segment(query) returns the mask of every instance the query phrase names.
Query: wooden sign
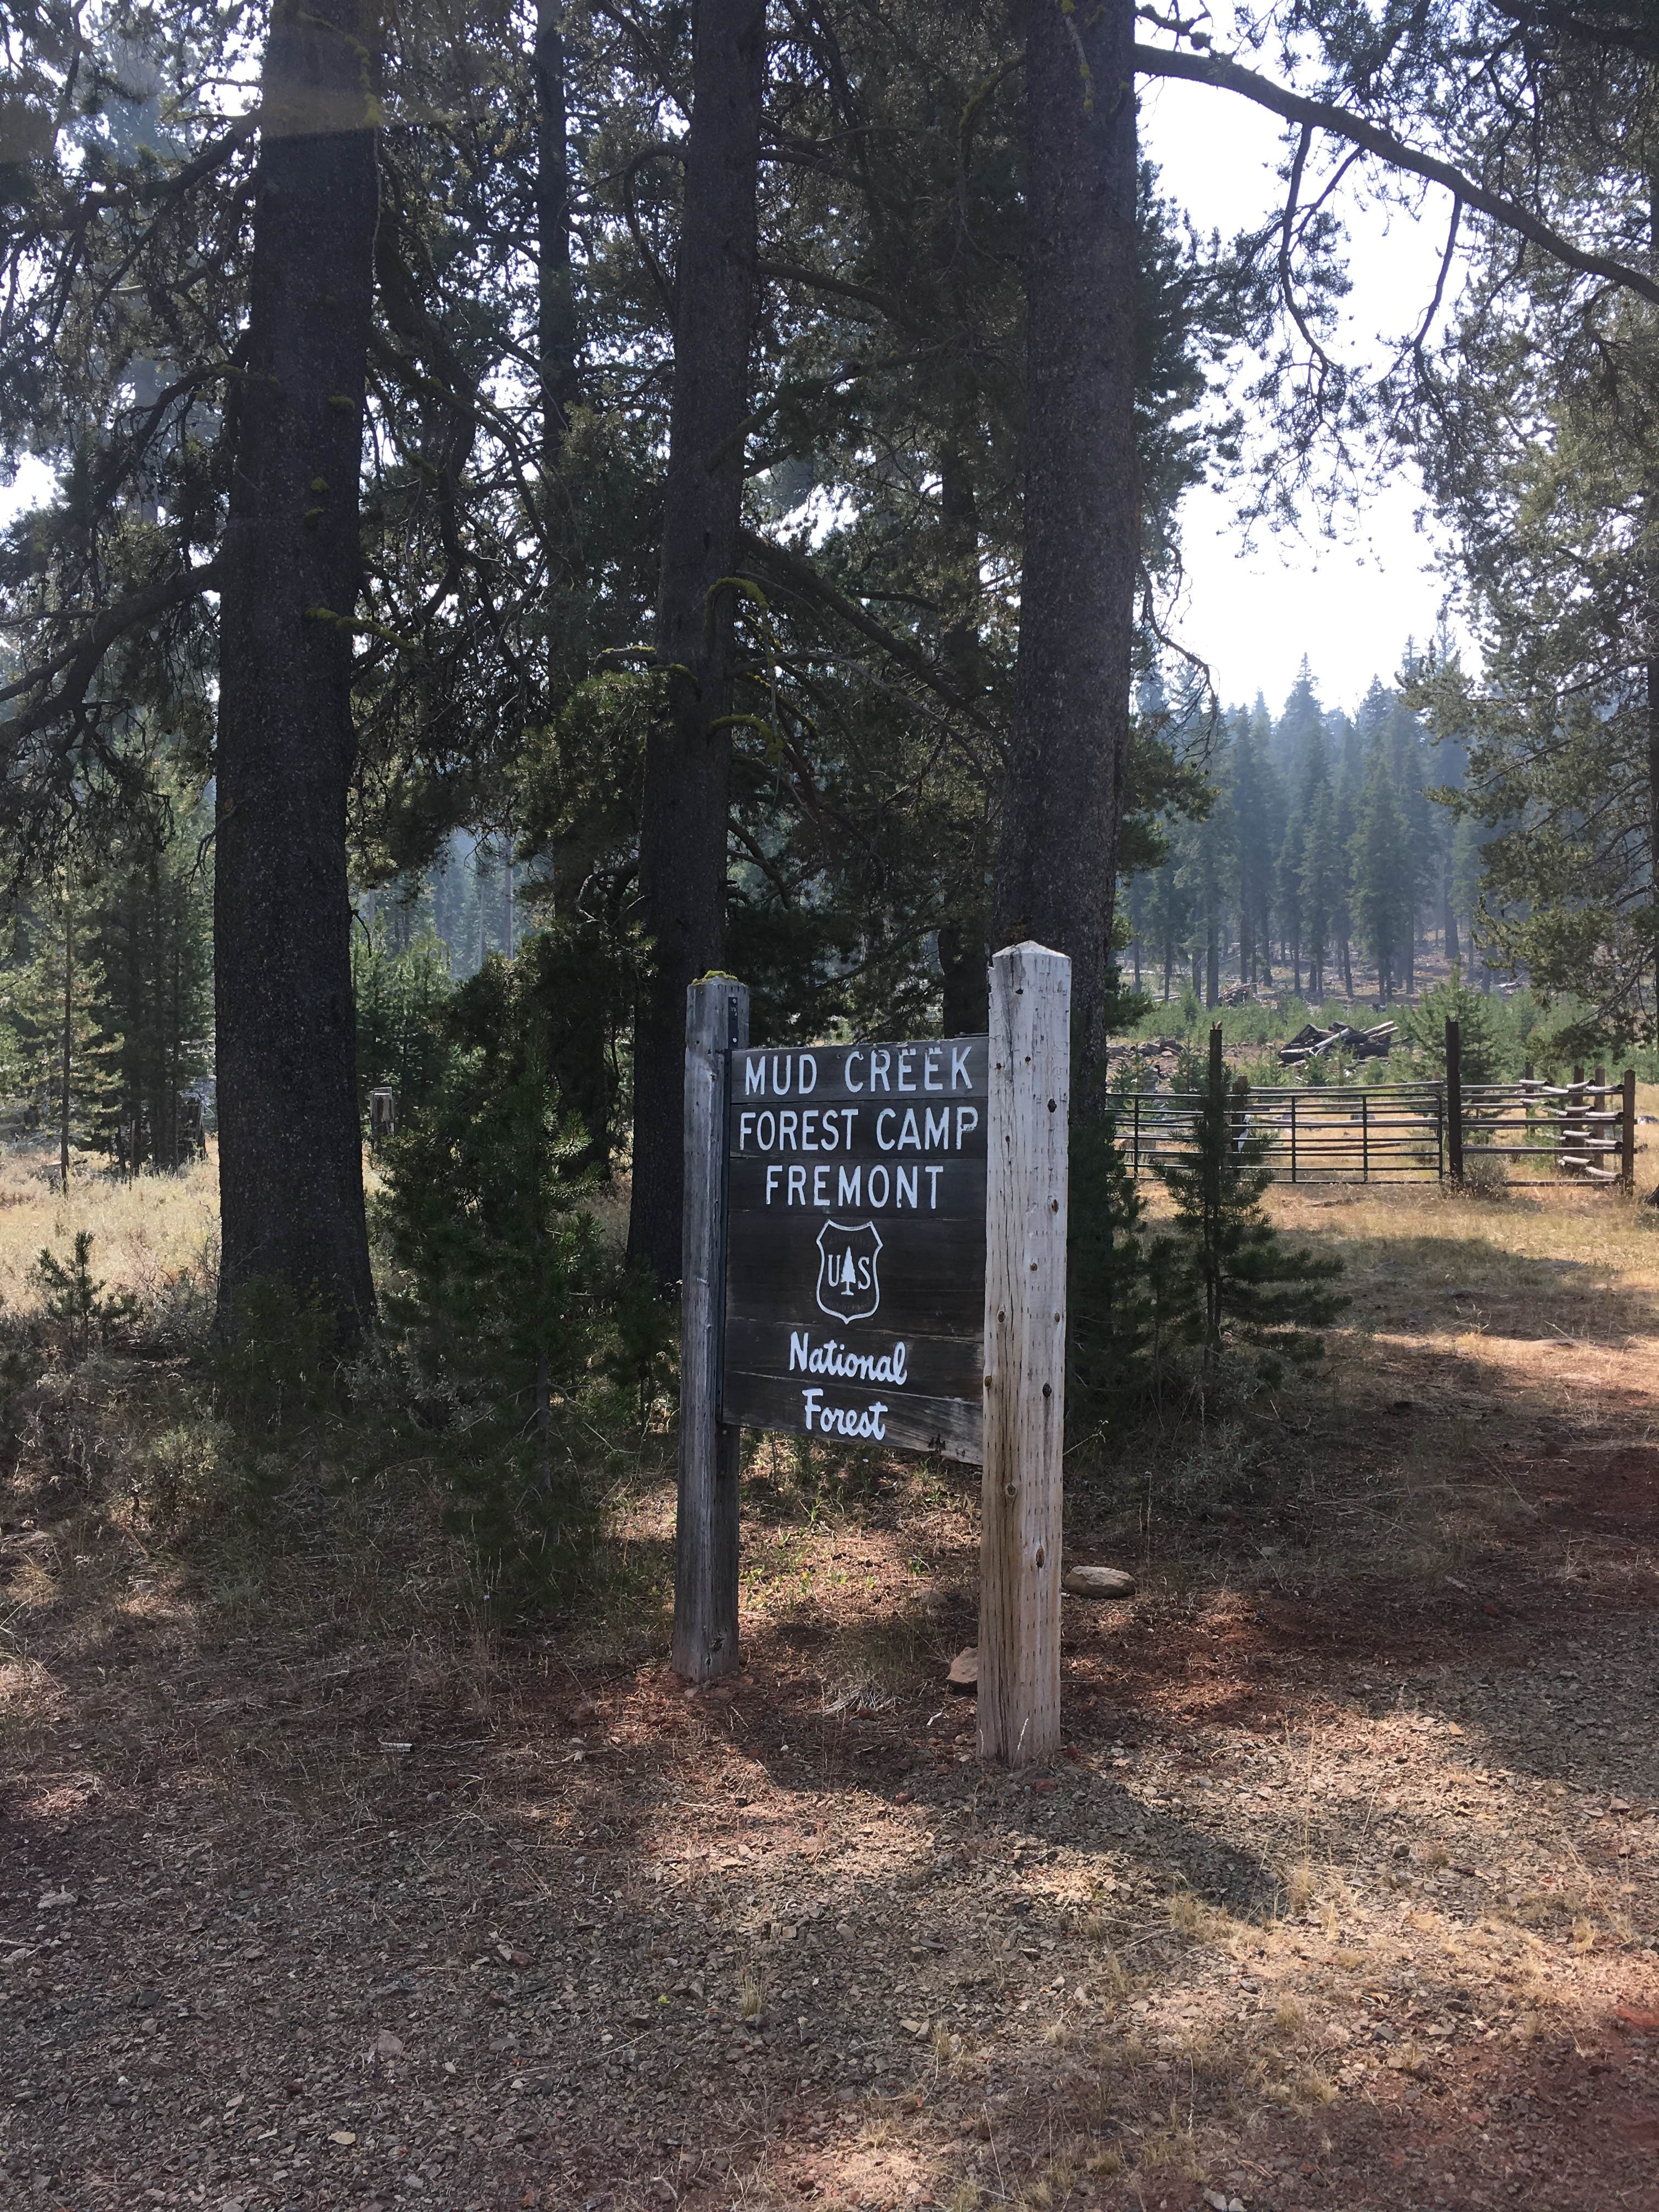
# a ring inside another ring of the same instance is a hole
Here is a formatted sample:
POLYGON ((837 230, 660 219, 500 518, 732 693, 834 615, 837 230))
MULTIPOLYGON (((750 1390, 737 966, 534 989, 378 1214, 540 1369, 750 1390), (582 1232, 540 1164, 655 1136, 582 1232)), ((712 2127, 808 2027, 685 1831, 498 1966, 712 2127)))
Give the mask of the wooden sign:
POLYGON ((981 1458, 988 1064, 987 1036, 942 1040, 731 1051, 726 1097, 726 1240, 720 1419, 727 1424, 925 1450, 977 1465, 981 1458))
POLYGON ((744 1425, 868 1446, 929 1450, 982 1466, 978 1728, 981 1754, 1018 1765, 1049 1759, 1059 1747, 1061 1493, 1064 1453, 1070 964, 1063 955, 1025 943, 1000 951, 990 965, 988 1037, 751 1050, 746 989, 732 978, 710 975, 688 990, 680 1430, 672 1665, 691 1683, 729 1674, 738 1664, 739 1439, 744 1425))

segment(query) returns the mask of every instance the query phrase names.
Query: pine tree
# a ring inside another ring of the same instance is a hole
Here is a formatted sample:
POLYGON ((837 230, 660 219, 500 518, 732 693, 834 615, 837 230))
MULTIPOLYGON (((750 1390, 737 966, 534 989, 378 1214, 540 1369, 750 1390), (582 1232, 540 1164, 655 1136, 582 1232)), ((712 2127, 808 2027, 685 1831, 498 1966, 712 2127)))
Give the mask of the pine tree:
POLYGON ((1221 946, 1236 864, 1236 824, 1231 809, 1229 780, 1224 776, 1212 787, 1208 810, 1199 818, 1183 824, 1177 845, 1182 877, 1190 901, 1194 988, 1206 1006, 1212 1007, 1218 1002, 1221 946))
POLYGON ((1229 1344, 1248 1348, 1264 1382, 1278 1381, 1285 1359, 1305 1363, 1322 1356, 1323 1342, 1316 1332, 1330 1324, 1349 1302, 1327 1287, 1341 1272, 1341 1260, 1285 1246, 1261 1204, 1273 1172, 1262 1164, 1267 1139, 1249 1133, 1246 1086, 1226 1088, 1218 1027, 1211 1032, 1209 1076, 1189 1145, 1180 1158, 1157 1164, 1157 1172, 1171 1194, 1183 1243, 1184 1266, 1196 1292, 1184 1330, 1188 1340, 1202 1346, 1205 1374, 1212 1376, 1229 1344))
POLYGON ((1335 921, 1344 995, 1351 1003, 1354 998, 1352 946, 1354 927, 1352 903, 1352 841, 1357 824, 1364 776, 1364 753, 1357 727, 1345 714, 1335 718, 1331 735, 1335 762, 1335 832, 1340 860, 1341 890, 1335 921))
POLYGON ((554 1462, 554 1406, 583 1376, 592 1353, 600 1255, 592 1218, 583 1209, 585 1131, 566 1111, 550 1075, 546 1016, 513 967, 495 957, 455 994, 441 1024, 447 1052, 441 1078, 386 1147, 384 1222, 410 1288, 389 1307, 421 1360, 483 1401, 489 1431, 457 1469, 457 1518, 493 1577, 511 1587, 532 1588, 568 1570, 595 1527, 595 1502, 588 1489, 559 1480, 554 1462))
POLYGON ((1407 1010, 1403 1024, 1404 1037, 1437 1077, 1445 1074, 1445 1027, 1449 1020, 1459 1024, 1460 1066, 1463 1082, 1472 1084, 1497 1083, 1504 1074, 1503 1042, 1491 999, 1469 988, 1455 963, 1449 976, 1425 994, 1419 1006, 1407 1010))
POLYGON ((1284 923, 1278 907, 1277 859, 1285 836, 1289 811, 1284 781, 1271 757, 1272 725, 1260 694, 1251 720, 1251 741, 1259 765, 1261 845, 1255 861, 1261 981, 1271 988, 1274 984, 1273 951, 1275 934, 1284 937, 1284 923))
POLYGON ((1153 876, 1147 902, 1148 925, 1162 969, 1162 1000, 1166 1004, 1170 1000, 1172 978, 1176 958, 1188 942, 1192 919, 1192 901, 1179 861, 1172 855, 1153 876))
POLYGON ((1372 740, 1351 852, 1352 905, 1356 927, 1376 965, 1380 1003, 1387 1005, 1401 975, 1413 907, 1411 866, 1404 825, 1394 786, 1384 733, 1380 728, 1372 740))
POLYGON ((397 1093, 399 1117, 417 1109, 435 1087, 444 1069, 447 1049, 442 1018, 453 995, 446 951, 434 932, 394 949, 387 921, 379 915, 368 927, 354 933, 352 967, 357 1042, 356 1060, 360 1108, 366 1116, 368 1094, 378 1086, 389 1086, 397 1093))
POLYGON ((209 1071, 212 1050, 212 882, 205 837, 208 822, 201 805, 190 805, 175 788, 163 811, 122 838, 96 891, 94 950, 106 981, 109 1025, 121 1035, 114 1064, 119 1084, 119 1155, 129 1172, 147 1165, 175 1170, 191 1156, 195 1123, 180 1105, 185 1093, 209 1071))
POLYGON ((1330 980, 1328 969, 1345 885, 1344 858, 1337 835, 1335 797, 1328 780, 1321 780, 1315 799, 1304 846, 1300 895, 1307 954, 1309 998, 1316 1007, 1322 1000, 1330 980))
POLYGON ((1070 1200, 1067 1254, 1066 1422, 1074 1439, 1109 1429, 1129 1416, 1146 1395, 1152 1382, 1148 1357, 1152 1331, 1145 1253, 1140 1243, 1144 1203, 1116 1138, 1115 1117, 1110 1114, 1073 1123, 1070 1140, 1070 1200))
POLYGON ((1273 902, 1272 846, 1266 765, 1258 747, 1250 718, 1241 711, 1234 716, 1232 724, 1231 806, 1236 830, 1237 857, 1235 877, 1241 981, 1254 986, 1261 980, 1272 981, 1269 939, 1273 902))
MULTIPOLYGON (((1476 957, 1476 920, 1481 903, 1485 847, 1489 835, 1472 813, 1460 813, 1456 818, 1448 862, 1448 910, 1462 925, 1470 963, 1476 957)), ((1481 954, 1482 988, 1489 988, 1491 971, 1481 954)))
POLYGON ((1389 720, 1391 775, 1401 814, 1406 844, 1406 885, 1410 902, 1410 914, 1404 934, 1401 980, 1407 994, 1414 989, 1418 921, 1437 884, 1440 864, 1437 821, 1425 789, 1418 723, 1403 700, 1398 700, 1389 720))
POLYGON ((60 1188, 69 1188, 74 1148, 109 1150, 117 1127, 119 1089, 117 1066, 123 1040, 107 1026, 107 995, 82 889, 67 870, 27 917, 33 956, 9 977, 9 1020, 17 1043, 19 1093, 30 1126, 52 1138, 58 1147, 60 1188))

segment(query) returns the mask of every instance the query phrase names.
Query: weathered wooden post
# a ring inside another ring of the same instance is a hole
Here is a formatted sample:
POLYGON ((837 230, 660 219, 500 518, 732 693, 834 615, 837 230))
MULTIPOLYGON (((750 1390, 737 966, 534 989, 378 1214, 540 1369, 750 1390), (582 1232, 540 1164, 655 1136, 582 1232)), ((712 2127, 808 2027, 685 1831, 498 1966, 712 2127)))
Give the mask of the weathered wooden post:
POLYGON ((980 1755, 1018 1766, 1048 1759, 1059 1749, 1062 1473, 1064 1442, 1071 963, 1065 956, 1026 942, 997 953, 991 965, 985 1304, 981 1581, 977 1694, 980 1755))
POLYGON ((720 1366, 724 1304, 727 1054, 748 1043, 749 1000, 747 988, 728 978, 710 976, 688 987, 684 1080, 685 1147, 679 1455, 672 1663, 676 1674, 694 1683, 731 1674, 738 1664, 738 1590, 739 1428, 720 1424, 720 1366))
POLYGON ((1620 1183, 1626 1193, 1634 1189, 1635 1161, 1636 1099, 1635 1096, 1636 1077, 1633 1068, 1627 1068, 1623 1073, 1620 1123, 1620 1183))
POLYGON ((1461 1025, 1455 1019, 1448 1019, 1445 1024, 1447 1145, 1450 1179, 1453 1188, 1461 1191, 1464 1187, 1463 1123, 1461 1057, 1461 1025))

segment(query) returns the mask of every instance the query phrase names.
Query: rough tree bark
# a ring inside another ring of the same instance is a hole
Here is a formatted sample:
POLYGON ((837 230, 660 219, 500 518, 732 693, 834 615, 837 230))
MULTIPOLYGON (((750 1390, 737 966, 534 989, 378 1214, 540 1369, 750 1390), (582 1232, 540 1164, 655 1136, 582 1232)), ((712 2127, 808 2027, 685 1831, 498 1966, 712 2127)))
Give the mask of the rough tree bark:
POLYGON ((665 672, 666 705, 647 741, 640 850, 640 901, 653 959, 636 1006, 633 1176, 629 1255, 647 1260, 663 1285, 677 1284, 681 1273, 684 1060, 687 986, 721 962, 725 938, 734 599, 729 582, 736 566, 756 285, 758 146, 766 48, 764 0, 699 0, 694 12, 693 113, 685 143, 684 210, 675 281, 675 363, 655 641, 656 664, 665 672))
POLYGON ((355 752, 350 696, 352 619, 360 583, 358 495, 376 220, 377 14, 366 0, 276 0, 265 55, 248 324, 242 346, 228 522, 221 557, 220 707, 216 769, 216 984, 222 1241, 222 1304, 227 1307, 250 1280, 267 1277, 326 1308, 345 1346, 373 1322, 356 1077, 346 849, 347 788, 355 752))
MULTIPOLYGON (((1650 880, 1650 927, 1653 933, 1651 956, 1654 990, 1653 1036, 1659 1039, 1659 559, 1650 557, 1646 563, 1644 615, 1647 775, 1650 880)), ((1659 472, 1650 472, 1644 480, 1642 502, 1643 536, 1650 549, 1659 544, 1659 472)), ((1650 272, 1659 277, 1659 171, 1650 165, 1648 179, 1649 222, 1648 259, 1650 272)))
MULTIPOLYGON (((951 684, 964 697, 976 698, 982 690, 980 554, 977 505, 971 468, 958 438, 947 441, 940 453, 940 520, 944 556, 941 592, 948 620, 940 643, 940 659, 951 684)), ((942 974, 943 1030, 947 1036, 981 1033, 988 1019, 988 950, 981 860, 979 880, 957 895, 954 911, 940 924, 937 939, 942 974)))
POLYGON ((1135 227, 1136 141, 1133 68, 1133 0, 1111 0, 1074 12, 1057 0, 1028 0, 1026 84, 1028 381, 1024 533, 1016 714, 1008 763, 995 908, 997 944, 1031 939, 1072 956, 1074 1103, 1089 1104, 1101 1073, 1115 877, 1128 739, 1131 656, 1142 498, 1133 416, 1138 294, 1135 227))

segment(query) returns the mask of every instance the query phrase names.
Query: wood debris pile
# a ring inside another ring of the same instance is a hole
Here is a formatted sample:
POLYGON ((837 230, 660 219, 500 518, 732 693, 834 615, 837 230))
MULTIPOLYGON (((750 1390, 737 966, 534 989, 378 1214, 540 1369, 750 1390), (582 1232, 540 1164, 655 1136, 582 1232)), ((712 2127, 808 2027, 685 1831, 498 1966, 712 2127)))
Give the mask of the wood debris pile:
POLYGON ((1167 1085, 1173 1082, 1183 1047, 1183 1041, 1176 1037, 1166 1037, 1155 1040, 1141 1039, 1125 1043, 1108 1044, 1107 1054, 1108 1067, 1113 1071, 1133 1061, 1136 1075, 1167 1085))
POLYGON ((1370 1029, 1360 1029, 1340 1023, 1328 1030, 1308 1024, 1280 1048, 1279 1059, 1282 1065, 1297 1065, 1334 1052, 1356 1060, 1389 1055, 1398 1024, 1389 1020, 1370 1029))

